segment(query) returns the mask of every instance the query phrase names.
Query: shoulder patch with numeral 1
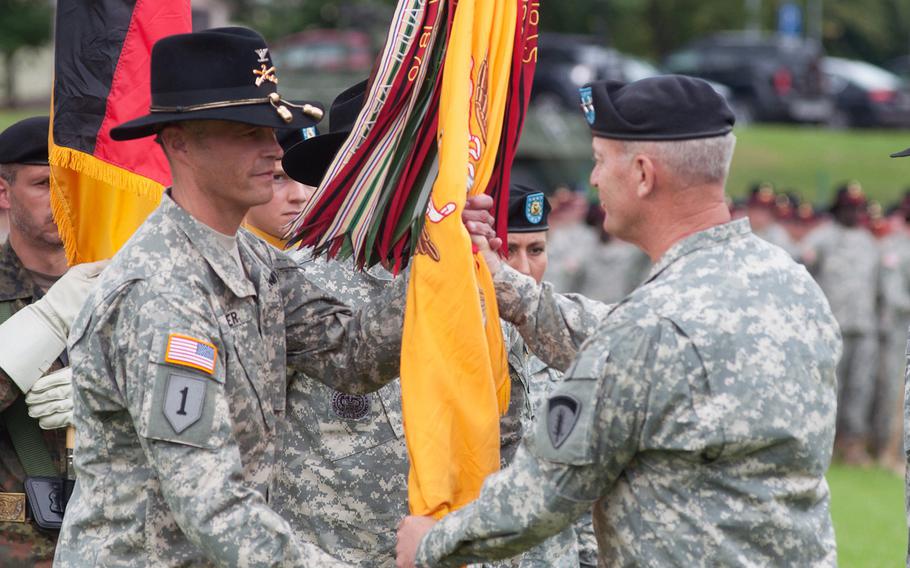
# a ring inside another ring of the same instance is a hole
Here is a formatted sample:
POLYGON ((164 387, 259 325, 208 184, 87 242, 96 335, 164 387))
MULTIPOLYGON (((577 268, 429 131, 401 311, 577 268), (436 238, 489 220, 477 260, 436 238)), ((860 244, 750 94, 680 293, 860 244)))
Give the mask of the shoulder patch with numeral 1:
POLYGON ((167 420, 178 435, 198 421, 202 416, 205 399, 207 379, 204 378, 171 373, 168 378, 164 399, 163 412, 167 420))

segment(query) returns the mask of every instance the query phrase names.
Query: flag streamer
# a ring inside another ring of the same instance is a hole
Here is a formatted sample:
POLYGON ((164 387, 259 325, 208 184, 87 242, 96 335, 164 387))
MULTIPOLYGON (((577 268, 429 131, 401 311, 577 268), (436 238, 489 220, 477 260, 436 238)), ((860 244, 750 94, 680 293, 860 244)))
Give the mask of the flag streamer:
POLYGON ((399 0, 383 53, 370 80, 368 102, 312 199, 291 230, 291 242, 315 247, 317 254, 354 258, 360 268, 384 261, 396 272, 407 265, 411 266, 401 360, 403 411, 410 458, 409 501, 414 514, 441 516, 475 499, 484 478, 499 467, 499 417, 508 408, 510 380, 491 276, 479 255, 472 254, 470 239, 460 217, 468 196, 486 191, 494 196, 498 232, 505 237, 509 174, 523 123, 536 59, 538 3, 525 0, 399 0))

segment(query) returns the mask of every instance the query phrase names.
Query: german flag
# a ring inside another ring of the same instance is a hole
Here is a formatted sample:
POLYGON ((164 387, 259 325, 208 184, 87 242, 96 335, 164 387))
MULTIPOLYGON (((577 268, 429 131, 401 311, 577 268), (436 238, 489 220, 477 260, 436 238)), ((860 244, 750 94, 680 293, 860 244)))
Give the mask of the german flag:
POLYGON ((153 44, 162 37, 191 31, 190 0, 57 0, 55 51, 55 73, 49 141, 49 157, 51 168, 51 201, 54 215, 71 264, 110 258, 119 249, 158 204, 164 187, 170 184, 170 172, 164 155, 152 138, 114 143, 109 134, 111 127, 146 113, 150 105, 150 55, 153 44))

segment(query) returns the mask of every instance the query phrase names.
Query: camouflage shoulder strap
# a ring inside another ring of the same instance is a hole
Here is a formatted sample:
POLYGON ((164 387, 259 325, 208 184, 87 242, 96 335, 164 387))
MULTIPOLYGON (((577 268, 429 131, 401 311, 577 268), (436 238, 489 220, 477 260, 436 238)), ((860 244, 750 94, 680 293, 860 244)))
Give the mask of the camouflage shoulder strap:
MULTIPOLYGON (((58 475, 40 429, 36 420, 28 416, 24 396, 19 396, 2 414, 3 420, 8 431, 16 453, 28 477, 41 476, 53 476, 58 475)), ((12 316, 14 311, 14 301, 2 301, 0 305, 0 323, 4 322, 12 316)))

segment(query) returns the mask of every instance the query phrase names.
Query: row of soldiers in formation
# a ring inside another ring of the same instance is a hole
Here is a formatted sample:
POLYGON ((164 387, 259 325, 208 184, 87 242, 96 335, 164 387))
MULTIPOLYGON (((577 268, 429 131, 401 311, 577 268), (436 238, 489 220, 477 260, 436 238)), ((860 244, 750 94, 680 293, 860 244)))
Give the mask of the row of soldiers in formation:
MULTIPOLYGON (((823 211, 786 193, 776 193, 769 182, 754 184, 743 201, 728 200, 733 218, 747 217, 755 234, 780 247, 809 269, 826 295, 844 336, 845 350, 838 368, 839 391, 838 434, 835 445, 835 455, 850 465, 869 466, 873 461, 901 475, 905 468, 902 440, 901 395, 904 376, 907 331, 910 326, 910 192, 886 210, 867 197, 859 181, 852 181, 838 187, 831 204, 823 211)), ((553 196, 554 206, 549 243, 550 263, 545 277, 559 292, 574 292, 606 302, 618 302, 644 280, 652 263, 638 247, 613 237, 602 231, 602 208, 589 204, 581 194, 560 190, 553 196)))
MULTIPOLYGON (((3 564, 99 565, 451 566, 499 560, 510 566, 650 565, 837 565, 826 477, 834 443, 838 387, 835 371, 844 346, 841 327, 818 285, 790 254, 754 235, 746 219, 732 219, 723 194, 735 144, 733 111, 708 83, 690 77, 662 76, 631 83, 595 82, 580 90, 581 108, 593 135, 591 185, 598 191, 604 232, 639 246, 653 263, 642 283, 615 304, 557 291, 546 281, 545 204, 539 192, 516 189, 510 202, 509 263, 499 258, 488 196, 469 198, 460 218, 491 272, 509 353, 513 397, 501 425, 504 469, 488 477, 477 500, 439 519, 406 515, 407 460, 401 428, 398 374, 407 278, 353 271, 349 265, 279 252, 282 234, 264 219, 282 218, 309 189, 285 182, 318 183, 344 133, 330 116, 332 133, 280 146, 275 134, 315 126, 314 105, 285 107, 274 82, 252 81, 250 72, 272 63, 264 39, 251 29, 225 28, 163 38, 152 51, 152 101, 165 94, 169 104, 109 131, 115 142, 156 135, 175 179, 158 207, 105 268, 103 263, 48 273, 35 257, 63 254, 47 201, 47 117, 28 136, 20 130, 0 136, 0 172, 11 218, 0 303, 13 313, 0 327, 0 397, 5 413, 18 406, 41 425, 51 458, 61 456, 60 426, 76 425, 75 486, 57 537, 39 530, 21 492, 27 459, 12 446, 10 425, 0 440, 3 564), (597 559, 583 557, 593 532, 597 559)), ((818 245, 813 267, 826 252, 818 245)))

